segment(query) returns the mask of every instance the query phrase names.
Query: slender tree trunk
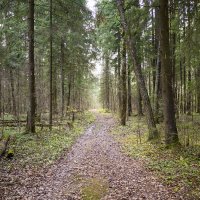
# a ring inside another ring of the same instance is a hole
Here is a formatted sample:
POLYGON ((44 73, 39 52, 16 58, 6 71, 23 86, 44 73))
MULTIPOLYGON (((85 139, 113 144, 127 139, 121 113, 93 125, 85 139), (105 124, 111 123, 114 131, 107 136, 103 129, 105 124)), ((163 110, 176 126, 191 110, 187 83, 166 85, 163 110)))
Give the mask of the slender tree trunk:
POLYGON ((129 31, 125 16, 125 11, 124 7, 123 2, 122 0, 114 0, 116 1, 120 16, 123 28, 127 35, 127 45, 129 48, 130 53, 130 57, 133 63, 134 67, 134 72, 136 76, 137 83, 139 84, 142 97, 145 107, 146 112, 147 122, 149 130, 149 140, 156 139, 159 137, 159 134, 157 130, 155 122, 151 105, 147 90, 142 72, 141 67, 138 62, 136 54, 137 55, 136 51, 134 38, 129 31))
POLYGON ((53 104, 52 107, 53 105, 52 112, 53 110, 53 115, 58 113, 58 109, 57 98, 57 68, 55 67, 53 67, 53 76, 52 74, 53 78, 53 81, 52 79, 53 83, 53 91, 52 104, 53 104))
POLYGON ((169 28, 168 7, 168 0, 159 0, 160 4, 160 23, 161 33, 160 37, 161 51, 161 62, 162 82, 162 90, 163 106, 164 116, 165 130, 166 144, 169 144, 178 143, 178 135, 176 125, 175 114, 174 103, 174 99, 172 85, 172 67, 170 64, 170 57, 169 36, 169 28))
POLYGON ((122 56, 122 71, 121 76, 122 92, 122 98, 121 115, 121 125, 126 125, 126 120, 127 104, 127 93, 126 76, 126 70, 127 72, 126 67, 127 69, 126 61, 127 63, 126 54, 126 45, 125 34, 123 38, 122 56))
MULTIPOLYGON (((187 89, 188 87, 187 92, 188 90, 187 97, 187 114, 190 115, 191 115, 192 111, 191 113, 192 107, 192 97, 191 84, 192 80, 190 79, 192 79, 191 72, 191 60, 190 51, 188 54, 188 63, 187 61, 188 67, 188 78, 187 89)), ((192 2, 188 0, 187 2, 188 6, 188 32, 190 35, 191 29, 191 15, 190 2, 192 2)), ((189 44, 191 44, 190 41, 188 44, 188 48, 191 49, 191 45, 189 44)))
POLYGON ((2 70, 0 65, 0 119, 2 116, 2 70))
POLYGON ((132 65, 128 64, 128 116, 131 116, 132 112, 132 101, 131 86, 131 66, 132 65))
POLYGON ((71 98, 71 77, 69 77, 68 90, 68 97, 67 106, 67 110, 69 110, 71 101, 70 102, 71 98))
POLYGON ((197 70, 196 76, 196 80, 197 92, 197 113, 200 113, 200 88, 199 90, 200 86, 200 65, 197 70))
POLYGON ((12 102, 12 112, 15 117, 17 116, 16 105, 16 103, 14 91, 14 81, 13 72, 11 68, 9 69, 10 77, 11 90, 12 102))
POLYGON ((143 116, 142 100, 140 89, 140 88, 137 83, 137 103, 136 101, 137 105, 137 115, 139 116, 143 116))
POLYGON ((64 94, 65 96, 64 91, 65 93, 64 88, 64 77, 65 79, 64 70, 64 41, 62 38, 61 43, 61 112, 62 118, 64 117, 65 103, 65 99, 64 94))
POLYGON ((118 53, 117 58, 118 56, 117 71, 117 76, 118 82, 117 80, 118 84, 118 108, 119 112, 120 112, 122 100, 121 97, 121 91, 122 93, 121 89, 121 85, 120 82, 121 84, 120 78, 121 80, 121 44, 120 46, 121 42, 121 36, 119 32, 118 35, 118 53))
POLYGON ((105 101, 106 105, 106 109, 109 110, 110 108, 110 79, 109 75, 110 77, 109 72, 109 57, 106 52, 105 59, 105 91, 106 97, 105 95, 106 100, 105 98, 106 102, 105 101))
POLYGON ((35 86, 35 72, 34 53, 34 0, 30 0, 28 1, 29 5, 29 15, 28 19, 29 25, 28 23, 29 29, 29 35, 28 33, 29 39, 29 94, 30 92, 29 97, 30 109, 28 118, 27 131, 33 133, 35 133, 35 115, 36 105, 35 86))
POLYGON ((53 106, 53 48, 52 44, 53 46, 52 39, 53 41, 52 24, 52 0, 50 0, 50 8, 49 12, 50 16, 50 68, 49 72, 50 76, 50 94, 49 99, 50 97, 49 102, 49 120, 50 130, 52 130, 52 122, 53 106))

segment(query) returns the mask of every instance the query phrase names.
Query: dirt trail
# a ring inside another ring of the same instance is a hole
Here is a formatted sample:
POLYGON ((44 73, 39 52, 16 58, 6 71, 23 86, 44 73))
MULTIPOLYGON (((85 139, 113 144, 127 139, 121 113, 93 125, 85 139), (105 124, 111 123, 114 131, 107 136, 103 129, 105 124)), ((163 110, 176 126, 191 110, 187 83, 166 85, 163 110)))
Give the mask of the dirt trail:
MULTIPOLYGON (((120 148, 117 142, 115 142, 109 132, 115 122, 111 116, 101 114, 97 114, 97 119, 66 155, 58 161, 49 169, 43 170, 44 175, 30 175, 30 180, 25 182, 21 181, 15 189, 15 195, 10 193, 11 197, 6 199, 32 199, 59 200, 64 199, 68 200, 89 199, 91 198, 83 198, 81 194, 86 193, 91 189, 93 193, 97 192, 102 193, 102 200, 123 200, 146 199, 150 200, 181 199, 172 195, 172 193, 154 178, 152 174, 146 170, 144 168, 139 162, 121 153, 120 148)), ((94 198, 90 200, 99 200, 97 199, 94 198)))

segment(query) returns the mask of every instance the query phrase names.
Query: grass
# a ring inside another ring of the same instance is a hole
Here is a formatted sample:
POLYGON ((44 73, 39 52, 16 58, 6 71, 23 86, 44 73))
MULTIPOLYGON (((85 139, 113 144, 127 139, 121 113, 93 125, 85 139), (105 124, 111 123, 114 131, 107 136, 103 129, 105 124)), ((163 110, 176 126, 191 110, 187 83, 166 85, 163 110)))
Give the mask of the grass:
MULTIPOLYGON (((124 127, 120 126, 115 127, 112 132, 115 136, 118 141, 122 144, 124 152, 129 155, 136 159, 143 161, 145 166, 150 170, 154 172, 163 182, 165 184, 169 186, 176 192, 184 193, 188 196, 193 199, 200 199, 200 146, 198 145, 189 146, 189 147, 184 146, 185 137, 185 133, 179 132, 180 141, 183 142, 181 146, 170 148, 166 148, 163 141, 160 142, 160 144, 153 144, 147 141, 147 135, 148 131, 144 119, 139 120, 135 117, 132 117, 128 123, 128 125, 124 127)), ((187 134, 190 134, 190 140, 193 141, 193 128, 189 126, 187 134)), ((162 123, 159 127, 159 129, 162 134, 162 140, 163 138, 163 126, 162 123)), ((178 123, 179 128, 183 124, 178 123)))
POLYGON ((58 127, 53 127, 52 132, 49 132, 48 128, 42 131, 38 131, 36 135, 28 134, 24 134, 23 128, 20 132, 16 129, 6 128, 3 133, 6 134, 13 135, 15 139, 9 148, 14 150, 14 157, 12 160, 6 159, 2 159, 0 162, 0 167, 7 170, 11 170, 17 166, 21 168, 32 167, 42 166, 46 166, 50 164, 60 157, 62 153, 66 150, 70 148, 77 138, 84 132, 84 128, 86 128, 88 124, 94 121, 94 117, 90 112, 86 112, 77 118, 79 119, 74 122, 73 127, 71 130, 67 128, 61 129, 58 127))
POLYGON ((87 179, 87 184, 83 187, 81 192, 82 196, 82 199, 85 200, 99 200, 105 196, 108 190, 108 183, 105 182, 107 181, 97 178, 93 178, 88 180, 87 179))

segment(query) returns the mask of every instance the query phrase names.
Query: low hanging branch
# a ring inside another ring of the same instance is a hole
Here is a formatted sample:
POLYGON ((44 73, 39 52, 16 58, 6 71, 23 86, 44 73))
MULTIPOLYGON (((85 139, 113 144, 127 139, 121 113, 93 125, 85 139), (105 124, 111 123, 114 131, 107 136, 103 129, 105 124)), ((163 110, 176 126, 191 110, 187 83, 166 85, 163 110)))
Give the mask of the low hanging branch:
POLYGON ((130 57, 134 66, 134 71, 138 85, 139 85, 142 97, 143 102, 144 102, 146 113, 147 122, 149 131, 149 140, 156 139, 159 137, 159 134, 157 130, 156 125, 154 118, 153 112, 148 94, 145 83, 144 78, 142 72, 141 66, 139 64, 137 60, 137 56, 135 44, 135 39, 131 34, 128 27, 125 15, 124 2, 123 0, 115 0, 116 4, 117 2, 117 6, 119 13, 120 17, 122 26, 126 34, 126 39, 130 54, 130 57))

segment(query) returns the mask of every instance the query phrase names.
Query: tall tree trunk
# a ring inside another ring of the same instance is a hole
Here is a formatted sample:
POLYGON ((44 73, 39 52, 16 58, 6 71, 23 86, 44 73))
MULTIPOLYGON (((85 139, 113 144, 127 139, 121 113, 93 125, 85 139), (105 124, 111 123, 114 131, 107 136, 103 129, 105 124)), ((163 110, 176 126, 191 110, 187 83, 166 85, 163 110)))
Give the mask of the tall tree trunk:
POLYGON ((160 37, 161 51, 161 62, 162 82, 162 88, 163 108, 164 114, 165 132, 166 144, 169 144, 178 143, 178 135, 176 125, 175 114, 174 103, 174 99, 172 85, 172 67, 170 61, 170 57, 169 36, 169 28, 168 7, 168 0, 159 0, 160 4, 160 25, 161 33, 160 37))
POLYGON ((155 71, 156 76, 155 81, 155 93, 154 110, 156 122, 157 124, 159 121, 159 113, 160 105, 159 105, 161 97, 161 75, 160 77, 161 72, 161 68, 160 51, 160 41, 159 37, 160 33, 159 22, 160 19, 159 14, 159 9, 157 6, 155 9, 155 47, 154 45, 156 55, 155 64, 156 65, 155 69, 156 73, 155 71))
POLYGON ((137 83, 137 103, 136 101, 137 105, 137 115, 140 116, 138 117, 143 116, 142 100, 142 99, 139 85, 137 83))
POLYGON ((105 55, 105 99, 106 97, 105 101, 106 105, 106 109, 109 110, 110 108, 110 79, 109 75, 110 77, 109 72, 109 57, 107 53, 105 55))
POLYGON ((49 72, 50 78, 50 94, 49 99, 50 97, 49 102, 49 119, 50 131, 52 128, 52 122, 53 106, 53 51, 52 53, 53 49, 53 45, 52 47, 53 43, 52 42, 53 39, 52 30, 53 32, 52 27, 52 0, 50 0, 50 8, 49 12, 50 18, 50 25, 49 23, 50 27, 50 68, 49 72))
POLYGON ((9 70, 10 76, 11 91, 12 101, 12 112, 15 117, 17 116, 16 105, 16 103, 14 91, 14 82, 13 71, 12 70, 14 69, 10 68, 9 70))
POLYGON ((132 65, 128 64, 128 116, 131 116, 132 112, 132 101, 131 86, 131 66, 132 65))
POLYGON ((199 90, 200 86, 200 64, 197 70, 196 77, 196 86, 197 90, 196 88, 197 98, 197 113, 200 113, 200 88, 199 90))
POLYGON ((28 19, 29 25, 28 23, 29 29, 29 35, 28 33, 29 39, 29 94, 30 92, 29 97, 30 109, 28 118, 27 131, 33 133, 35 133, 35 115, 36 105, 35 86, 35 72, 34 53, 34 0, 30 0, 28 1, 29 5, 29 15, 28 19))
POLYGON ((117 79, 118 85, 118 109, 120 113, 122 99, 121 98, 121 91, 122 93, 121 89, 121 85, 120 82, 121 84, 120 78, 121 80, 121 35, 119 31, 118 36, 118 50, 117 59, 118 57, 117 63, 118 61, 117 66, 117 77, 118 81, 117 79))
POLYGON ((3 66, 0 66, 0 119, 2 116, 2 70, 1 67, 3 66))
POLYGON ((67 106, 67 110, 69 110, 71 101, 70 102, 71 98, 71 86, 72 78, 68 76, 69 77, 68 90, 68 95, 67 106))
POLYGON ((122 57, 122 70, 121 75, 122 93, 122 97, 121 114, 121 125, 126 125, 126 120, 127 104, 127 93, 126 76, 126 70, 127 72, 126 67, 127 69, 126 61, 127 63, 126 58, 126 46, 125 33, 123 38, 122 57))
MULTIPOLYGON (((187 96, 187 114, 190 115, 191 115, 192 111, 191 112, 192 108, 192 98, 191 83, 192 79, 191 72, 191 59, 190 52, 188 52, 188 59, 187 57, 188 63, 187 61, 188 67, 188 76, 187 91, 188 91, 187 96)), ((191 1, 189 0, 187 2, 188 6, 187 4, 188 10, 188 33, 190 36, 191 28, 191 12, 190 5, 191 1)), ((191 49, 191 42, 189 42, 188 45, 188 49, 191 49)))
POLYGON ((64 91, 65 93, 64 88, 64 77, 65 79, 64 70, 64 41, 62 38, 61 43, 61 114, 62 118, 64 117, 65 103, 65 98, 64 94, 65 96, 64 91))
POLYGON ((149 130, 149 140, 156 139, 159 137, 159 134, 157 130, 155 122, 151 105, 147 90, 142 72, 141 66, 139 64, 137 60, 137 55, 136 51, 134 38, 129 31, 129 30, 125 16, 125 11, 124 7, 123 0, 114 0, 116 1, 120 16, 122 25, 125 32, 126 32, 127 38, 127 46, 129 47, 130 53, 130 57, 133 63, 134 67, 134 72, 136 76, 137 83, 139 84, 142 97, 145 107, 146 112, 147 122, 149 130))

